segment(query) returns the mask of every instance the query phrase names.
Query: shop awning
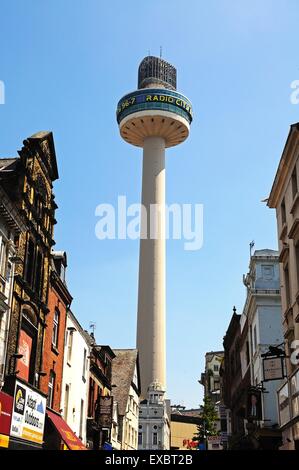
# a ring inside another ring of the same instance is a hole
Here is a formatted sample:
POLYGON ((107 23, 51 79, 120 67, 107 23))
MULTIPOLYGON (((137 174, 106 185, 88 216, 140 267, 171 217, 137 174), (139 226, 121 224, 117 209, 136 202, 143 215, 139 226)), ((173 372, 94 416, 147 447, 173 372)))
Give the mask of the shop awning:
POLYGON ((57 431, 66 445, 70 450, 88 450, 81 441, 71 429, 61 416, 47 409, 46 413, 47 413, 48 417, 51 421, 55 427, 57 431))
POLYGON ((9 439, 11 423, 12 412, 13 404, 13 397, 1 391, 0 392, 0 447, 4 447, 7 448, 9 444, 9 439))

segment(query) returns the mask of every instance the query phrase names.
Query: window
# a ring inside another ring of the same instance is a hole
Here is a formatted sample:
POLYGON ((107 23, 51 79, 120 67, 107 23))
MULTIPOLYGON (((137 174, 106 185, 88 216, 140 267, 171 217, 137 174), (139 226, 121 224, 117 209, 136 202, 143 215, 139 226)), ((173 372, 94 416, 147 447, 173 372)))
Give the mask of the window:
POLYGON ((299 285, 299 240, 295 246, 295 253, 296 261, 297 277, 297 282, 299 285))
POLYGON ((287 307, 291 306, 290 305, 291 296, 290 295, 290 287, 289 270, 288 265, 286 265, 284 269, 284 273, 285 289, 285 295, 287 307))
POLYGON ((12 266, 10 262, 7 263, 6 274, 6 278, 7 282, 8 282, 11 276, 11 274, 12 266))
POLYGON ((0 274, 4 277, 5 277, 6 269, 7 253, 7 249, 6 242, 2 240, 0 248, 0 274))
POLYGON ((81 398, 80 416, 79 434, 79 438, 82 439, 83 427, 83 420, 84 406, 84 402, 81 398))
POLYGON ((214 369, 215 373, 217 371, 219 371, 219 365, 214 365, 214 369))
POLYGON ((250 360, 249 345, 249 343, 250 342, 246 341, 246 364, 248 367, 250 360))
POLYGON ((72 353, 73 337, 73 331, 72 329, 69 333, 68 338, 68 347, 67 362, 70 363, 71 361, 72 353))
POLYGON ((253 331, 253 339, 254 351, 256 351, 257 347, 257 333, 256 326, 255 324, 253 331))
POLYGON ((263 279, 268 280, 272 280, 274 277, 274 266, 272 265, 262 265, 262 275, 263 279))
POLYGON ((56 348, 58 347, 58 342, 59 324, 59 320, 60 314, 58 309, 55 309, 53 323, 52 341, 52 345, 56 348))
POLYGON ((233 375, 234 375, 235 371, 235 363, 234 352, 231 352, 230 359, 230 374, 233 375))
POLYGON ((285 201, 283 200, 281 204, 281 222, 283 226, 286 222, 286 212, 285 201))
POLYGON ((94 402, 95 388, 95 384, 94 380, 90 377, 89 382, 89 393, 88 412, 88 417, 92 417, 94 412, 94 402))
POLYGON ((48 386, 48 390, 47 405, 49 408, 53 408, 54 391, 55 383, 55 374, 53 370, 50 371, 48 386))
POLYGON ((87 351, 88 350, 84 349, 83 360, 83 366, 82 375, 82 379, 85 383, 86 379, 86 365, 87 351))
POLYGON ((29 239, 27 243, 26 263, 25 264, 25 274, 24 276, 29 285, 32 286, 33 279, 34 259, 34 250, 35 252, 33 240, 29 239))
POLYGON ((61 262, 60 277, 63 282, 65 282, 65 273, 66 269, 64 264, 62 263, 61 262))
POLYGON ((42 216, 42 212, 43 204, 41 196, 39 193, 36 193, 34 200, 34 209, 35 207, 37 217, 40 218, 42 216))
POLYGON ((65 389, 64 406, 64 420, 67 421, 68 415, 69 396, 69 386, 70 385, 66 384, 65 389))
POLYGON ((293 199, 294 199, 298 191, 297 175, 296 166, 293 172, 291 177, 292 187, 292 193, 293 199))
POLYGON ((35 379, 36 357, 37 331, 37 319, 35 314, 33 311, 26 308, 27 309, 22 310, 22 315, 21 328, 18 341, 18 353, 23 356, 16 361, 16 368, 19 372, 18 377, 22 378, 32 384, 34 384, 35 379))
POLYGON ((157 445, 158 442, 157 437, 157 432, 154 432, 153 435, 153 445, 157 445))
POLYGON ((220 384, 219 380, 215 380, 214 383, 214 391, 216 391, 220 389, 220 384))
POLYGON ((41 292, 41 291, 43 275, 43 258, 42 253, 38 250, 36 258, 35 275, 35 291, 39 296, 41 292))

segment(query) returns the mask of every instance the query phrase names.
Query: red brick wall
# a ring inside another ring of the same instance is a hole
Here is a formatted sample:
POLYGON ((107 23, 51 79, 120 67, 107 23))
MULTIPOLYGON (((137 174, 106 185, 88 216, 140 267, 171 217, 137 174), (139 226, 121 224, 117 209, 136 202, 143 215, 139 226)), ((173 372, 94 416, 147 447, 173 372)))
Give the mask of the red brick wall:
POLYGON ((47 394, 48 392, 48 387, 50 372, 52 369, 56 375, 55 378, 53 403, 52 408, 59 413, 60 407, 63 366, 64 350, 64 345, 66 322, 66 314, 67 308, 53 286, 49 286, 48 307, 50 311, 46 317, 46 322, 47 326, 45 332, 43 350, 43 362, 42 371, 46 372, 46 376, 41 378, 40 383, 40 387, 43 392, 47 394), (53 325, 55 309, 58 308, 60 314, 59 319, 58 342, 57 349, 53 348, 52 343, 53 325))

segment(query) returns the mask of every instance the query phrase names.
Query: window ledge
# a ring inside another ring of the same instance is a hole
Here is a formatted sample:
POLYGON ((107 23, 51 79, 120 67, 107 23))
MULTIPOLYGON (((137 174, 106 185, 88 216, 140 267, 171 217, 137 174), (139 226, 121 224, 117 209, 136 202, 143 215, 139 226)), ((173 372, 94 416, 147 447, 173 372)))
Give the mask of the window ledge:
POLYGON ((279 261, 280 263, 284 263, 289 255, 289 246, 284 244, 284 245, 280 253, 279 257, 279 261))
POLYGON ((56 346, 55 346, 52 342, 51 347, 52 352, 58 356, 59 354, 59 352, 56 346))
POLYGON ((290 213, 292 213, 292 215, 295 211, 297 204, 299 200, 299 192, 297 191, 296 195, 295 195, 290 209, 290 213))
POLYGON ((290 316, 290 313, 291 315, 293 310, 291 305, 288 305, 285 310, 283 314, 284 319, 285 318, 289 316, 290 316))
POLYGON ((297 218, 296 218, 293 223, 291 228, 288 234, 288 238, 294 239, 298 233, 299 229, 299 219, 297 218))
POLYGON ((284 223, 281 230, 279 238, 280 238, 281 241, 285 236, 287 232, 287 224, 285 221, 284 223))

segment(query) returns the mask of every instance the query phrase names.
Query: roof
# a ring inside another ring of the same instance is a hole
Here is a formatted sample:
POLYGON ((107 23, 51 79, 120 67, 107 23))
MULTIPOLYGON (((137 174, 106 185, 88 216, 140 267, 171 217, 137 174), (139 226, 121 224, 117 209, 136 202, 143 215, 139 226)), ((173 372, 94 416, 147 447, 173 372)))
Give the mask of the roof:
POLYGON ((231 318, 229 325, 223 338, 223 344, 225 349, 228 349, 231 344, 233 344, 233 340, 237 335, 241 336, 241 329, 240 325, 241 315, 234 312, 231 318))
POLYGON ((254 257, 259 256, 257 257, 266 256, 273 256, 277 257, 279 256, 279 252, 277 250, 269 249, 261 249, 259 250, 255 250, 253 254, 254 257))
POLYGON ((42 153, 47 155, 47 161, 48 165, 51 170, 51 177, 53 181, 59 178, 58 172, 56 155, 53 134, 51 131, 40 131, 27 138, 30 143, 36 143, 42 151, 42 153))
POLYGON ((110 347, 109 345, 101 345, 97 344, 93 347, 98 351, 106 351, 110 356, 112 360, 115 356, 115 354, 114 352, 110 347))
POLYGON ((178 422, 188 424, 195 424, 197 425, 202 424, 203 420, 201 416, 197 415, 198 416, 192 415, 182 415, 175 413, 172 412, 171 415, 171 422, 178 422))
POLYGON ((11 158, 0 158, 0 172, 5 171, 3 172, 14 170, 16 165, 16 163, 19 159, 15 157, 11 158))
POLYGON ((114 349, 115 357, 112 362, 112 377, 113 395, 115 399, 118 403, 119 409, 119 414, 124 415, 126 411, 127 403, 130 391, 130 387, 133 380, 135 368, 136 364, 138 368, 138 349, 114 349))
MULTIPOLYGON (((37 151, 41 157, 49 172, 52 181, 53 181, 59 178, 58 172, 56 155, 54 141, 52 132, 48 131, 41 131, 34 134, 23 141, 23 145, 22 149, 18 152, 20 156, 25 155, 33 151, 37 151)), ((20 161, 20 157, 13 157, 11 158, 4 158, 0 159, 0 176, 3 175, 3 176, 15 171, 20 161)))

